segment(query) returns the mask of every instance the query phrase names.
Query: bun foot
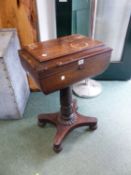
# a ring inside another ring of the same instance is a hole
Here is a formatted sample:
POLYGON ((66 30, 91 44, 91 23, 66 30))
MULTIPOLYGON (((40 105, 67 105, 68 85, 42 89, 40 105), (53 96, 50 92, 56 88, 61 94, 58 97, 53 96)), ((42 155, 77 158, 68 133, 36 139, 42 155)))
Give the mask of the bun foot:
POLYGON ((93 125, 89 125, 89 130, 93 130, 92 131, 97 129, 97 124, 91 124, 93 125))
POLYGON ((57 153, 58 153, 62 151, 62 146, 60 145, 53 145, 53 150, 57 153))
POLYGON ((42 122, 38 121, 38 126, 40 127, 44 127, 46 124, 46 122, 42 122))

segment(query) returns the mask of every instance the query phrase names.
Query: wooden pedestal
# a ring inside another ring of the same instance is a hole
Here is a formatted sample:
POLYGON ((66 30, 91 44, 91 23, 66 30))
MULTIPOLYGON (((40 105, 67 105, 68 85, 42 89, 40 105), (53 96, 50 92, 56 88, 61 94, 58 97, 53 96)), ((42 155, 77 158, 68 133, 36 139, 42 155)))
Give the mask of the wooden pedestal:
POLYGON ((73 129, 77 127, 84 126, 86 125, 92 130, 96 129, 97 125, 97 118, 83 116, 77 112, 77 107, 76 103, 72 99, 72 91, 70 86, 75 83, 87 78, 93 77, 100 74, 106 69, 110 62, 110 58, 112 49, 106 46, 103 42, 92 39, 78 34, 67 36, 52 40, 37 43, 33 43, 29 45, 22 48, 19 53, 23 67, 30 73, 44 94, 48 94, 58 90, 60 90, 60 100, 61 108, 59 113, 49 114, 42 114, 38 116, 38 121, 40 126, 42 126, 49 122, 55 124, 57 129, 54 141, 54 151, 58 152, 62 150, 61 144, 65 136, 73 129))
POLYGON ((77 105, 75 100, 72 100, 72 91, 71 87, 68 87, 61 90, 60 91, 60 101, 61 107, 60 112, 56 113, 46 114, 40 114, 38 117, 38 122, 39 126, 45 126, 46 123, 51 123, 55 125, 57 129, 57 131, 54 139, 53 148, 55 152, 59 152, 62 150, 62 146, 61 145, 64 138, 70 131, 78 127, 85 126, 89 126, 90 131, 91 130, 95 130, 97 127, 97 119, 94 117, 90 117, 84 116, 78 113, 77 110, 77 105))

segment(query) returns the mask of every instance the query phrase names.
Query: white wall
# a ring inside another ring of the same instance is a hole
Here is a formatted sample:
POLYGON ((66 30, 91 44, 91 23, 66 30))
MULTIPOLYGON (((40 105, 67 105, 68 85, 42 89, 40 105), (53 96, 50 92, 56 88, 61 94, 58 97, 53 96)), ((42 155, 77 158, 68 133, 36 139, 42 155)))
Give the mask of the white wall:
POLYGON ((131 1, 129 0, 98 0, 97 12, 96 17, 95 34, 95 38, 104 42, 113 49, 111 60, 113 62, 118 62, 121 60, 122 56, 125 39, 128 25, 130 17, 131 11, 131 1))
POLYGON ((40 37, 40 41, 42 41, 50 39, 56 38, 56 22, 55 5, 55 0, 39 0, 35 1, 37 2, 38 20, 39 30, 40 37))

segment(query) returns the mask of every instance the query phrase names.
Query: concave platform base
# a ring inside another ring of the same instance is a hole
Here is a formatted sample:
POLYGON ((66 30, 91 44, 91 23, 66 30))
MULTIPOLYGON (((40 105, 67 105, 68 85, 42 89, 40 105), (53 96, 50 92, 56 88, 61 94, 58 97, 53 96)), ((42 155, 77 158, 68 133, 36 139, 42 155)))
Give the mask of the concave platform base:
POLYGON ((63 149, 62 148, 61 144, 66 135, 72 130, 78 127, 83 126, 89 126, 90 131, 91 130, 95 130, 97 127, 97 123, 96 118, 90 117, 86 117, 81 115, 77 113, 75 113, 76 117, 75 115, 75 122, 73 124, 65 125, 63 124, 59 121, 60 113, 54 113, 52 114, 42 114, 38 116, 39 126, 45 126, 46 123, 51 123, 55 125, 57 129, 57 130, 54 140, 53 148, 55 152, 59 152, 63 149))
MULTIPOLYGON (((57 131, 54 140, 53 147, 54 151, 58 153, 59 152, 62 150, 62 146, 61 145, 63 140, 68 133, 72 130, 78 127, 85 126, 89 126, 90 131, 91 130, 95 130, 97 127, 97 119, 94 117, 90 117, 84 116, 78 113, 77 110, 77 105, 75 99, 73 102, 69 103, 66 103, 67 101, 69 102, 71 99, 71 97, 69 101, 67 99, 67 97, 65 101, 63 101, 64 98, 62 94, 61 97, 61 112, 56 113, 44 114, 40 114, 38 117, 38 123, 40 127, 45 126, 46 123, 51 123, 55 125, 57 129, 57 131), (65 107, 63 103, 63 102, 67 104, 68 104, 68 108, 67 106, 65 107), (65 113, 68 113, 68 117, 67 115, 65 119, 65 113), (66 110, 69 109, 70 104, 70 111, 66 110), (72 113, 69 115, 68 111, 72 113)), ((66 89, 65 91, 67 91, 69 90, 71 92, 68 88, 68 90, 66 89)), ((63 93, 64 92, 60 93, 63 94, 63 93)), ((67 93, 68 95, 70 94, 68 93, 67 93)))

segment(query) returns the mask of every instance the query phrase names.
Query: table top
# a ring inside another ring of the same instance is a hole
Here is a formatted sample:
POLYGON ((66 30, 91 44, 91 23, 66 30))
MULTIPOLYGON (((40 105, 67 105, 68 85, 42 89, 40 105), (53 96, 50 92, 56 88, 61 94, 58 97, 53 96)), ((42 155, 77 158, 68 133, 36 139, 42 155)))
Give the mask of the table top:
POLYGON ((33 43, 29 45, 24 47, 23 49, 32 55, 37 61, 42 62, 51 60, 56 58, 60 58, 60 57, 69 55, 74 53, 78 53, 85 50, 89 50, 94 49, 98 47, 103 46, 103 43, 99 41, 95 40, 92 39, 82 35, 77 34, 73 34, 75 35, 72 35, 64 37, 60 37, 60 38, 47 41, 41 42, 33 43))

